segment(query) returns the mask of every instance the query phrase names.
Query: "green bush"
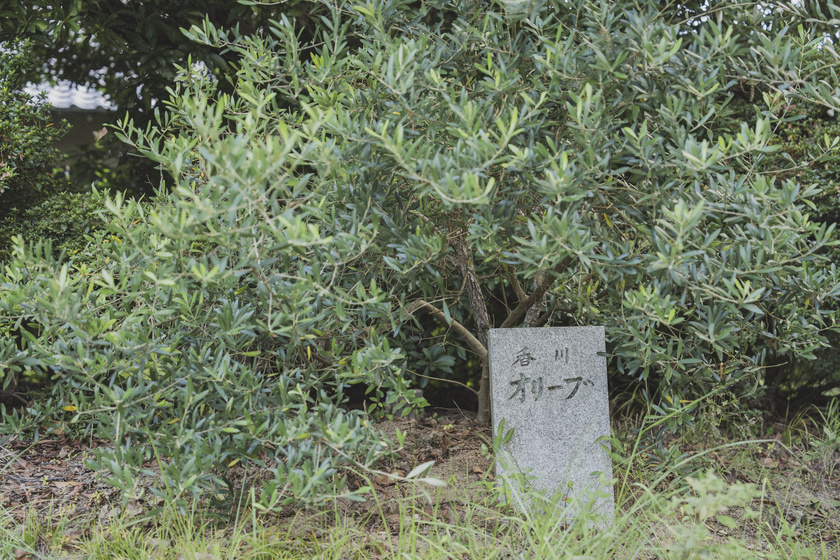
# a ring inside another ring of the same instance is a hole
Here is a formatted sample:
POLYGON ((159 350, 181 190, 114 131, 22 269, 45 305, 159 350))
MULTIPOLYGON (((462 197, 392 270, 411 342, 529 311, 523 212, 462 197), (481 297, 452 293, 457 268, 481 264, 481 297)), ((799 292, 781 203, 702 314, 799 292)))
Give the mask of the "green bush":
MULTIPOLYGON (((60 157, 53 145, 67 130, 66 122, 53 119, 46 104, 22 91, 21 70, 29 49, 27 43, 0 50, 0 268, 11 258, 14 235, 23 235, 30 241, 53 240, 55 250, 69 253, 81 250, 86 244, 85 236, 99 224, 94 195, 69 193, 70 183, 64 175, 54 169, 60 157)), ((16 349, 21 333, 21 324, 6 317, 0 317, 0 344, 10 352, 16 349)), ((0 369, 0 391, 14 388, 18 381, 17 375, 0 369)))
POLYGON ((103 224, 96 212, 102 209, 101 200, 90 192, 80 192, 65 173, 56 169, 61 156, 52 144, 67 131, 67 122, 54 119, 50 114, 48 104, 21 91, 21 71, 29 46, 25 44, 0 53, 0 263, 10 259, 13 245, 12 236, 21 235, 28 241, 51 240, 55 251, 64 251, 70 254, 80 251, 87 242, 85 237, 103 224))
MULTIPOLYGON (((820 85, 819 67, 836 79, 836 55, 817 61, 823 39, 814 26, 790 29, 808 15, 795 10, 767 12, 750 3, 715 7, 715 18, 684 21, 656 3, 612 2, 608 6, 582 0, 571 2, 433 2, 411 7, 400 2, 354 6, 346 16, 337 7, 322 31, 320 49, 300 55, 287 28, 276 28, 274 36, 241 41, 240 96, 263 104, 300 107, 297 112, 278 111, 280 120, 321 118, 320 149, 334 158, 333 181, 356 192, 356 208, 364 207, 380 219, 379 233, 356 272, 388 289, 399 312, 399 346, 417 336, 409 318, 427 312, 449 330, 450 351, 423 354, 426 362, 444 373, 461 345, 484 360, 478 417, 488 420, 487 329, 550 325, 606 324, 612 361, 623 376, 633 377, 661 412, 711 392, 727 392, 734 404, 763 390, 768 356, 813 358, 813 351, 827 344, 824 332, 834 325, 834 313, 825 303, 840 294, 837 276, 825 253, 833 241, 833 225, 815 223, 810 216, 820 186, 758 172, 776 149, 773 130, 789 121, 782 109, 794 99, 810 99, 832 106, 838 101, 820 85), (757 95, 756 116, 731 130, 734 97, 757 95)), ((197 40, 220 45, 221 32, 209 25, 189 31, 197 40)))
MULTIPOLYGON (((756 172, 782 180, 794 180, 802 185, 815 186, 820 190, 811 200, 812 206, 808 209, 813 221, 822 224, 836 224, 840 218, 840 145, 837 140, 840 135, 840 111, 824 103, 817 97, 811 98, 794 97, 778 106, 777 114, 784 117, 776 122, 770 144, 775 150, 757 162, 756 172)), ((840 388, 840 357, 837 332, 825 332, 829 345, 816 351, 817 360, 805 360, 793 355, 778 355, 772 348, 768 348, 767 371, 766 377, 771 399, 781 401, 788 399, 796 406, 826 398, 824 394, 840 388)), ((760 112, 755 109, 762 104, 761 91, 753 95, 749 89, 731 103, 733 110, 727 121, 735 132, 743 121, 754 123, 760 112)), ((820 89, 837 83, 834 74, 833 52, 828 48, 812 53, 814 73, 811 79, 820 89)), ((824 246, 823 251, 836 266, 840 260, 837 244, 824 246)), ((814 301, 815 307, 838 308, 835 298, 814 301)))
POLYGON ((17 235, 22 235, 26 241, 51 240, 55 251, 62 251, 70 257, 83 251, 87 245, 89 236, 96 230, 104 227, 104 222, 99 213, 103 210, 101 196, 91 193, 58 192, 53 194, 38 204, 17 211, 0 221, 0 261, 10 260, 13 245, 12 238, 17 235))
MULTIPOLYGON (((311 48, 298 49, 295 23, 284 18, 263 35, 244 37, 206 25, 188 30, 193 39, 237 51, 241 61, 233 94, 220 93, 218 82, 188 62, 158 126, 139 132, 126 120, 121 136, 176 178, 174 191, 147 204, 107 199, 108 231, 93 234, 85 261, 61 262, 47 245, 17 245, 0 281, 0 313, 6 321, 38 327, 24 331, 21 348, 0 347, 2 371, 38 371, 58 376, 50 401, 5 419, 4 430, 58 422, 113 439, 116 446, 98 459, 126 489, 147 460, 160 460, 170 498, 224 488, 230 464, 264 462, 276 475, 259 498, 264 509, 292 502, 314 503, 341 491, 341 468, 367 468, 389 449, 358 414, 341 409, 342 391, 348 384, 363 383, 408 401, 405 355, 423 345, 413 318, 425 312, 484 362, 479 419, 488 420, 486 337, 489 327, 606 323, 611 357, 621 373, 634 377, 662 413, 705 393, 728 392, 735 402, 762 384, 766 351, 807 357, 826 342, 822 330, 833 326, 834 313, 821 303, 840 294, 837 276, 824 255, 834 230, 809 219, 809 200, 819 189, 755 172, 768 152, 779 105, 810 90, 790 87, 806 79, 821 38, 807 31, 778 33, 797 13, 766 13, 751 2, 720 6, 718 19, 682 23, 654 2, 503 2, 330 4, 311 48), (765 112, 733 134, 723 121, 738 78, 764 85, 765 112)), ((450 368, 457 349, 424 353, 429 367, 450 368)))
MULTIPOLYGON (((86 248, 69 261, 60 259, 50 241, 31 245, 14 237, 13 254, 0 278, 0 319, 20 330, 21 340, 0 343, 0 375, 51 376, 55 381, 50 398, 26 410, 5 414, 3 430, 11 431, 71 428, 115 440, 115 449, 103 453, 97 461, 113 471, 115 483, 127 489, 148 460, 161 459, 165 479, 156 491, 172 499, 227 489, 226 469, 238 463, 269 464, 276 476, 262 492, 262 506, 269 509, 291 502, 313 503, 342 491, 343 482, 334 476, 340 468, 366 468, 390 449, 357 413, 341 409, 343 387, 360 382, 404 392, 399 374, 403 355, 375 334, 364 336, 365 323, 389 318, 385 294, 374 284, 363 285, 346 272, 373 241, 374 225, 360 221, 351 190, 335 188, 328 171, 333 162, 318 153, 319 144, 283 123, 256 117, 257 106, 226 118, 208 103, 206 81, 196 94, 179 96, 164 153, 157 155, 181 180, 171 195, 162 194, 150 204, 127 201, 120 194, 104 202, 109 212, 107 231, 93 231, 86 248), (200 130, 175 131, 182 116, 204 120, 200 130), (301 172, 302 166, 315 166, 317 172, 301 172), (208 139, 202 146, 192 138, 208 139)), ((231 99, 215 96, 223 108, 231 99)), ((317 129, 317 118, 305 124, 317 129)))
POLYGON ((0 219, 4 219, 41 202, 51 195, 66 190, 67 182, 61 174, 56 174, 53 170, 59 158, 57 152, 52 146, 52 142, 63 135, 67 128, 66 122, 55 122, 49 114, 47 105, 22 91, 21 72, 27 50, 26 44, 12 49, 0 51, 0 219))

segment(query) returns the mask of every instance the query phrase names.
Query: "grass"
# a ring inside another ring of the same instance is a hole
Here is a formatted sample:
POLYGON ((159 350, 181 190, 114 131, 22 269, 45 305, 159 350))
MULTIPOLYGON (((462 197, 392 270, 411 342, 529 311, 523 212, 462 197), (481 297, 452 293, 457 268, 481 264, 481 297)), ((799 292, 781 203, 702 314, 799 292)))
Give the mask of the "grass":
POLYGON ((723 539, 708 524, 723 511, 747 504, 754 495, 744 486, 728 486, 718 478, 706 477, 695 480, 696 495, 677 492, 663 494, 646 490, 631 504, 624 504, 611 526, 605 528, 580 522, 568 527, 561 516, 506 513, 488 504, 472 504, 447 519, 438 508, 432 516, 406 498, 392 519, 385 516, 372 526, 349 522, 335 511, 285 523, 256 522, 245 515, 223 528, 194 512, 184 515, 169 511, 150 527, 123 521, 90 528, 89 534, 66 539, 67 526, 45 526, 33 521, 20 528, 4 526, 0 552, 3 558, 95 558, 207 560, 219 559, 320 558, 337 560, 355 558, 698 558, 835 558, 823 540, 805 538, 776 506, 759 505, 756 509, 748 508, 750 522, 738 521, 723 539), (777 529, 771 525, 771 519, 783 520, 777 529), (294 523, 301 523, 307 530, 294 530, 294 523))
POLYGON ((225 523, 197 509, 184 513, 168 508, 154 519, 120 518, 93 526, 78 527, 66 516, 49 523, 30 517, 21 525, 0 511, 0 557, 21 560, 57 558, 196 560, 325 558, 329 560, 374 559, 640 558, 791 559, 838 558, 840 503, 818 489, 834 484, 838 447, 833 437, 840 422, 840 412, 836 403, 811 417, 811 422, 786 444, 783 436, 697 446, 691 432, 664 445, 654 430, 624 428, 615 444, 617 513, 612 523, 606 523, 584 507, 575 523, 568 523, 559 504, 544 509, 552 513, 522 512, 500 503, 497 482, 487 480, 462 487, 438 489, 418 484, 402 484, 399 498, 370 494, 364 509, 353 509, 341 502, 321 511, 301 511, 290 517, 257 515, 247 496, 225 523), (657 449, 675 449, 675 442, 692 452, 656 454, 657 449), (786 461, 787 469, 770 466, 772 461, 786 461))

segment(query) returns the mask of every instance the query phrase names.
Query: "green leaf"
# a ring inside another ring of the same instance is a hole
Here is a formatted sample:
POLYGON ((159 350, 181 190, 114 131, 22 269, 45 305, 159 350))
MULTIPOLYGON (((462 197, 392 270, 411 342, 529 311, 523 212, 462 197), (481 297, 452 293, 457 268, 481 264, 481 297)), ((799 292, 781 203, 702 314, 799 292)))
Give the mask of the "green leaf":
POLYGON ((406 477, 408 479, 412 479, 417 477, 423 474, 429 470, 436 462, 432 460, 421 464, 415 467, 406 477))
POLYGON ((740 525, 738 521, 731 517, 723 514, 718 514, 715 518, 719 523, 730 529, 737 529, 740 525))

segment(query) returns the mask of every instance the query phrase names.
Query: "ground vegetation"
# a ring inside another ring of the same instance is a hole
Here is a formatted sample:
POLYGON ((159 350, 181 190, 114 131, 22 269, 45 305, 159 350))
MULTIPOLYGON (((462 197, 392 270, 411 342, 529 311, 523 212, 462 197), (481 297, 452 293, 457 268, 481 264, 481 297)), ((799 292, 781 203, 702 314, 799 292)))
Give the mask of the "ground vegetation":
MULTIPOLYGON (((840 287, 831 256, 834 226, 811 218, 822 186, 760 169, 777 150, 773 132, 791 120, 784 108, 802 99, 840 110, 820 71, 835 79, 836 58, 818 27, 796 24, 808 14, 794 5, 765 10, 762 3, 726 3, 701 20, 681 19, 655 2, 390 2, 372 4, 322 3, 323 16, 303 49, 300 18, 286 13, 265 30, 224 29, 208 18, 184 31, 186 40, 235 55, 229 84, 200 66, 185 63, 170 85, 172 94, 149 127, 126 117, 114 134, 171 176, 174 186, 141 203, 112 192, 101 200, 104 226, 87 237, 84 250, 70 256, 56 252, 51 241, 31 245, 17 237, 0 279, 0 319, 18 334, 0 343, 0 372, 7 378, 50 378, 49 397, 4 413, 3 431, 39 436, 65 429, 112 441, 91 459, 127 497, 154 463, 162 474, 150 492, 181 509, 205 495, 234 496, 238 490, 231 470, 242 464, 269 467, 254 510, 277 511, 294 504, 312 506, 367 490, 350 485, 349 472, 369 472, 401 444, 374 431, 365 412, 347 407, 347 387, 365 386, 371 403, 391 405, 391 413, 424 402, 410 387, 411 355, 422 357, 426 374, 445 375, 459 359, 472 355, 482 367, 477 384, 479 425, 489 422, 487 335, 489 329, 605 323, 614 378, 626 380, 660 422, 672 428, 698 420, 708 402, 740 414, 748 398, 764 392, 769 358, 808 357, 827 345, 840 287), (732 128, 733 101, 742 95, 754 100, 754 117, 732 128)), ((829 136, 816 147, 824 158, 839 142, 829 136)))

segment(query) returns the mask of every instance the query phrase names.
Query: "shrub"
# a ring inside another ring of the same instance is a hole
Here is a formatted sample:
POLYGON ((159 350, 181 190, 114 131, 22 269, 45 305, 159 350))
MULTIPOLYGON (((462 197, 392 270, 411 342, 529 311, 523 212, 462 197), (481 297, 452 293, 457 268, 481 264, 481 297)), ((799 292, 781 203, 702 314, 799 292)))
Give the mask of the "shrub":
MULTIPOLYGON (((812 223, 806 211, 818 188, 755 173, 766 153, 783 94, 822 93, 797 87, 822 39, 808 31, 777 33, 778 27, 799 17, 795 11, 768 14, 752 2, 720 6, 717 19, 673 20, 654 2, 504 2, 394 2, 330 5, 311 49, 298 49, 294 23, 284 18, 263 35, 244 37, 206 24, 186 32, 196 40, 235 50, 242 57, 231 96, 200 68, 187 64, 157 127, 140 132, 127 120, 120 135, 175 177, 175 190, 146 206, 117 197, 107 200, 109 231, 96 237, 91 262, 61 263, 44 246, 18 247, 0 282, 0 312, 18 324, 38 324, 19 352, 0 349, 1 367, 57 372, 52 403, 6 421, 14 430, 64 406, 87 431, 115 438, 115 450, 99 458, 125 488, 147 460, 159 458, 174 496, 224 488, 227 467, 238 462, 265 461, 276 475, 261 496, 262 507, 322 500, 342 488, 334 477, 342 465, 365 469, 388 449, 359 415, 339 408, 343 387, 360 381, 407 400, 403 343, 416 334, 410 321, 422 311, 446 327, 484 362, 479 419, 488 420, 486 336, 489 327, 606 323, 610 354, 621 373, 635 377, 661 412, 704 393, 728 391, 738 399, 762 383, 766 351, 807 356, 826 342, 822 330, 833 325, 834 313, 821 304, 840 290, 823 250, 832 241, 833 227, 812 223), (740 77, 760 86, 767 111, 734 134, 721 122, 740 77)), ((428 362, 450 368, 452 360, 430 351, 428 362)))
POLYGON ((99 213, 103 208, 100 196, 92 192, 88 193, 59 192, 50 196, 38 204, 17 211, 0 221, 0 261, 10 260, 13 245, 12 238, 17 235, 22 235, 26 241, 51 240, 54 251, 62 251, 69 256, 80 253, 87 245, 89 236, 96 230, 104 227, 104 223, 99 213))
MULTIPOLYGON (((226 122, 201 90, 202 96, 185 93, 177 99, 169 134, 182 116, 207 118, 198 130, 172 134, 155 158, 168 165, 181 180, 171 195, 162 194, 149 204, 125 200, 121 193, 105 200, 110 220, 105 231, 94 232, 87 249, 72 261, 61 261, 48 242, 27 246, 19 236, 0 283, 0 317, 22 329, 21 343, 0 345, 0 373, 51 375, 56 381, 49 400, 5 417, 4 429, 18 431, 39 426, 68 427, 115 440, 114 450, 100 454, 98 465, 112 469, 114 483, 128 490, 147 461, 161 459, 165 478, 156 492, 178 501, 187 494, 218 493, 228 489, 227 469, 238 463, 268 464, 276 475, 260 496, 265 509, 293 503, 313 503, 342 491, 342 482, 335 476, 340 468, 366 468, 390 449, 357 413, 341 409, 343 387, 361 382, 386 389, 404 389, 399 376, 402 354, 374 333, 366 335, 365 323, 389 318, 385 294, 374 284, 364 286, 346 272, 373 241, 374 226, 359 219, 364 210, 350 208, 352 190, 336 188, 325 171, 333 162, 318 152, 319 144, 282 123, 257 117, 264 107, 240 105, 246 112, 226 122), (302 165, 317 165, 316 172, 301 173, 302 165)), ((317 130, 318 118, 303 124, 317 130)), ((233 101, 220 95, 220 108, 233 101)))
MULTIPOLYGON (((770 145, 774 151, 757 162, 756 172, 782 180, 794 180, 804 186, 816 186, 819 192, 809 201, 808 211, 813 221, 819 224, 836 224, 840 215, 840 178, 837 165, 840 154, 840 122, 837 110, 820 102, 819 96, 809 98, 794 97, 778 107, 778 114, 785 116, 776 123, 770 145)), ((768 348, 766 378, 772 407, 777 400, 789 399, 795 407, 805 402, 826 400, 825 395, 840 386, 840 374, 837 332, 826 332, 829 345, 816 351, 817 360, 802 359, 795 355, 778 355, 773 348, 768 348)), ((761 113, 755 109, 764 102, 759 95, 744 94, 731 103, 733 111, 725 121, 735 132, 745 120, 753 124, 761 113)), ((834 52, 830 49, 823 48, 811 54, 815 70, 811 80, 821 89, 834 82, 834 52)), ((839 254, 835 243, 821 249, 836 266, 839 254)), ((820 306, 836 309, 836 301, 831 297, 815 303, 820 306)))
POLYGON ((55 122, 49 114, 47 105, 22 91, 23 84, 19 82, 27 48, 25 44, 9 50, 0 51, 0 219, 4 219, 41 202, 54 193, 65 191, 67 184, 63 176, 52 171, 59 158, 51 143, 67 131, 66 121, 55 122))
MULTIPOLYGON (((658 3, 613 2, 608 5, 579 0, 571 2, 432 2, 410 7, 399 1, 334 9, 320 33, 321 47, 305 54, 296 51, 289 24, 275 29, 274 36, 241 40, 240 95, 286 123, 318 118, 320 150, 336 162, 329 170, 336 187, 353 189, 356 203, 379 220, 379 233, 356 272, 390 290, 399 318, 397 329, 383 321, 379 328, 412 336, 411 316, 427 312, 484 362, 478 416, 486 422, 489 412, 486 336, 488 328, 602 323, 607 326, 610 354, 619 373, 634 379, 660 411, 712 392, 729 392, 736 402, 762 390, 767 355, 812 358, 835 321, 825 302, 840 294, 836 273, 824 253, 833 240, 833 225, 815 223, 809 215, 820 186, 757 172, 773 151, 773 130, 788 118, 781 109, 793 99, 809 99, 834 107, 836 98, 819 83, 818 67, 836 78, 837 56, 829 49, 828 62, 815 59, 824 40, 810 16, 794 7, 767 13, 756 2, 715 7, 714 16, 683 19, 658 3), (752 123, 730 128, 734 96, 755 96, 762 105, 752 123)), ((222 33, 209 25, 189 31, 198 40, 222 45, 222 33)), ((436 359, 441 369, 452 365, 453 347, 448 361, 436 359)))

